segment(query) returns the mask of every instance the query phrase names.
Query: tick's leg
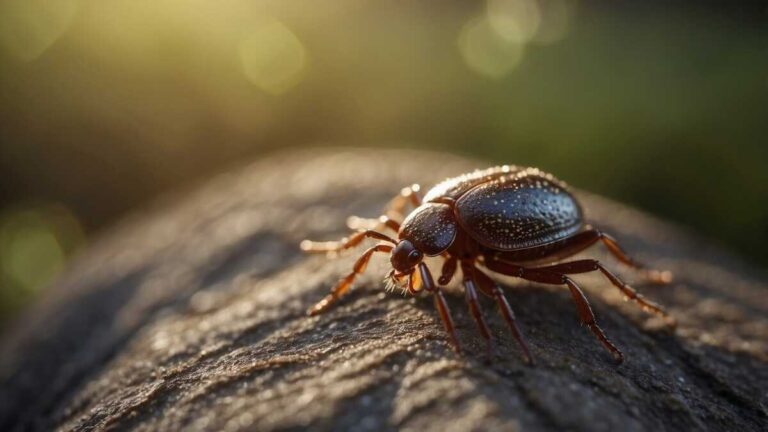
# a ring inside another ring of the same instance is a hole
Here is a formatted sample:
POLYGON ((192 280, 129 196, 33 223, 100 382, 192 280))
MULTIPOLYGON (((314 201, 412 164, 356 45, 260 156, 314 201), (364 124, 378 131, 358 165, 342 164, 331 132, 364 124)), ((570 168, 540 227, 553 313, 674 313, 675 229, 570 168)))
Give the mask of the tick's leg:
POLYGON ((623 362, 623 355, 619 349, 614 345, 610 341, 596 322, 594 315, 587 299, 577 284, 572 279, 565 275, 520 266, 500 261, 486 260, 486 266, 492 270, 504 274, 536 282, 557 285, 563 285, 567 286, 577 307, 577 311, 581 322, 589 327, 595 336, 614 357, 619 363, 623 362))
POLYGON ((439 287, 435 284, 431 274, 426 264, 422 262, 419 265, 419 273, 422 284, 425 290, 433 294, 435 305, 443 322, 446 331, 449 335, 453 348, 457 353, 461 353, 461 350, 457 335, 456 335, 454 323, 450 314, 447 303, 439 287))
POLYGON ((343 296, 348 293, 357 275, 364 272, 369 262, 372 255, 377 252, 390 252, 394 247, 384 244, 379 244, 366 250, 357 260, 353 267, 353 271, 339 281, 329 294, 307 311, 308 315, 316 315, 326 310, 343 296))
MULTIPOLYGON (((622 249, 614 238, 600 230, 589 227, 586 230, 555 243, 531 249, 522 260, 526 261, 530 259, 546 259, 551 262, 572 256, 584 250, 598 242, 602 242, 611 254, 622 263, 640 271, 645 278, 654 283, 665 284, 671 282, 672 272, 648 269, 642 264, 630 258, 622 249), (537 250, 542 253, 536 254, 537 250)), ((499 259, 514 262, 521 262, 519 252, 499 252, 489 255, 489 259, 499 259)))
POLYGON ((603 264, 596 260, 590 259, 585 259, 543 267, 538 267, 537 270, 547 271, 562 274, 572 274, 592 272, 598 270, 603 273, 606 278, 628 298, 632 300, 647 312, 651 312, 662 317, 674 325, 674 319, 659 305, 647 299, 630 286, 624 282, 617 276, 608 270, 603 264))
POLYGON ((356 216, 352 216, 346 221, 349 228, 354 230, 361 229, 376 229, 384 224, 395 231, 399 231, 399 224, 390 217, 394 216, 397 219, 401 220, 409 203, 415 208, 421 205, 422 201, 420 193, 420 187, 417 183, 403 189, 399 194, 388 202, 384 210, 384 214, 377 219, 369 218, 360 218, 356 216))
POLYGON ((476 284, 474 280, 474 268, 471 262, 466 264, 462 261, 463 282, 466 298, 470 312, 474 318, 481 334, 485 338, 487 345, 487 352, 489 359, 492 357, 493 347, 493 340, 491 332, 483 316, 478 299, 476 284))
POLYGON ((566 276, 562 275, 556 275, 562 279, 568 287, 571 293, 573 299, 577 306, 579 317, 582 323, 588 326, 593 333, 597 338, 614 357, 618 363, 622 363, 624 359, 623 353, 609 340, 603 331, 596 322, 595 316, 586 297, 581 289, 573 280, 566 276))
POLYGON ((442 268, 440 277, 438 279, 438 283, 443 286, 448 284, 452 279, 454 275, 457 268, 458 259, 452 256, 448 256, 445 261, 442 268))
MULTIPOLYGON (((672 275, 670 271, 661 271, 647 268, 646 266, 634 260, 628 256, 613 237, 599 230, 593 229, 597 234, 599 238, 611 254, 618 260, 628 266, 639 270, 649 280, 655 283, 662 284, 666 284, 670 283, 672 279, 672 275)), ((609 279, 612 277, 607 275, 609 279)))
POLYGON ((533 364, 533 360, 528 347, 517 324, 514 312, 512 309, 498 284, 481 270, 475 266, 475 278, 480 289, 486 293, 491 293, 499 308, 500 313, 508 325, 513 336, 519 345, 523 353, 526 363, 533 364))
POLYGON ((382 233, 371 230, 366 230, 357 232, 350 236, 344 238, 339 241, 323 242, 315 242, 308 240, 303 240, 300 245, 301 249, 306 252, 320 253, 331 252, 337 252, 343 250, 352 248, 360 244, 365 238, 372 238, 394 244, 398 243, 394 239, 382 233))
POLYGON ((632 259, 619 245, 615 238, 595 228, 592 228, 582 233, 589 243, 588 246, 597 242, 598 240, 602 242, 606 249, 620 262, 641 272, 645 278, 654 283, 661 284, 669 284, 672 280, 672 272, 665 270, 656 270, 647 268, 645 265, 632 259))
POLYGON ((402 218, 406 206, 409 202, 415 207, 421 205, 420 187, 417 183, 401 190, 401 193, 387 204, 385 214, 376 219, 361 218, 354 216, 348 218, 347 225, 354 230, 359 230, 354 234, 339 241, 333 242, 315 242, 308 240, 301 241, 300 248, 307 252, 336 252, 356 246, 366 237, 370 237, 396 244, 393 239, 377 231, 383 228, 388 228, 398 233, 401 224, 395 219, 402 218))
POLYGON ((385 213, 388 215, 392 214, 397 217, 403 217, 406 206, 410 203, 415 208, 421 205, 422 201, 420 191, 420 187, 417 183, 402 189, 399 195, 394 198, 387 204, 385 213))
POLYGON ((412 295, 416 295, 422 286, 421 280, 417 272, 413 272, 408 278, 407 290, 408 294, 412 295))
POLYGON ((387 228, 395 232, 395 233, 399 232, 400 227, 400 223, 395 220, 383 215, 376 219, 370 218, 362 218, 355 216, 350 216, 347 220, 347 226, 352 230, 377 230, 387 228))

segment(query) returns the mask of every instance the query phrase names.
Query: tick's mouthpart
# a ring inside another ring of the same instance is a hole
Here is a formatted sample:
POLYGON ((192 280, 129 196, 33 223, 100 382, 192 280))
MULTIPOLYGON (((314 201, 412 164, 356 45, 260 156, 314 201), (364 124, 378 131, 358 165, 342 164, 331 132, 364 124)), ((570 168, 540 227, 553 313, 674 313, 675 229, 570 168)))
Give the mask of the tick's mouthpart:
POLYGON ((411 269, 404 272, 399 272, 395 270, 392 270, 391 275, 392 273, 392 277, 399 281, 405 278, 413 273, 415 269, 411 269))
POLYGON ((386 278, 391 284, 394 287, 404 287, 407 281, 405 279, 415 271, 412 269, 408 271, 404 272, 399 272, 393 269, 387 273, 386 278))

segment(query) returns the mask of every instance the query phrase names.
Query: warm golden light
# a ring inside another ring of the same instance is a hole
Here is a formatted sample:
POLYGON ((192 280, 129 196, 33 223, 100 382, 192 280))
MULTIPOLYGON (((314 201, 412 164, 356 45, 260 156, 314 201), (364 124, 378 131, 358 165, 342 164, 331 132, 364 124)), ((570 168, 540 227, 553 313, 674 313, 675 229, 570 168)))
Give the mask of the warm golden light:
POLYGON ((41 199, 62 203, 78 215, 89 232, 106 231, 120 215, 162 193, 286 146, 359 146, 426 147, 507 162, 545 166, 584 187, 621 197, 671 218, 691 217, 693 227, 766 260, 768 253, 761 247, 768 205, 761 198, 768 180, 764 152, 768 58, 764 54, 766 26, 713 8, 663 7, 562 0, 489 0, 451 3, 438 7, 417 2, 380 3, 345 0, 331 2, 167 0, 0 0, 0 167, 5 187, 0 188, 0 227, 17 212, 31 210, 49 225, 5 237, 0 267, 0 314, 21 304, 21 281, 32 287, 25 265, 41 244, 50 244, 54 252, 40 255, 42 264, 70 256, 71 250, 41 199), (711 176, 693 177, 684 184, 674 181, 669 166, 682 166, 690 176, 704 171, 735 145, 723 163, 739 167, 738 174, 711 183, 711 176), (691 194, 691 185, 704 185, 721 201, 714 204, 708 196, 691 194), (693 216, 691 208, 709 209, 693 216))
POLYGON ((485 77, 498 79, 510 73, 520 63, 524 50, 524 46, 518 39, 501 37, 491 26, 489 20, 482 18, 477 18, 468 22, 461 31, 458 41, 458 46, 464 60, 468 67, 475 72, 485 77))
POLYGON ((527 42, 533 39, 539 28, 541 17, 539 5, 535 0, 488 0, 487 5, 487 16, 489 24, 496 33, 503 38, 521 43, 527 42))
POLYGON ((20 304, 51 281, 64 266, 69 254, 84 243, 84 233, 76 218, 65 208, 59 205, 48 204, 21 207, 0 214, 0 288, 0 310, 20 304))
POLYGON ((254 84, 268 93, 277 94, 283 93, 295 85, 300 81, 306 65, 307 55, 304 46, 295 34, 283 24, 276 20, 270 20, 250 33, 241 43, 239 49, 240 59, 246 76, 254 84))
POLYGON ((12 215, 6 218, 0 228, 0 260, 4 274, 23 289, 30 292, 40 287, 59 271, 64 261, 64 253, 50 225, 38 214, 32 211, 24 211, 12 215))
POLYGON ((74 18, 78 8, 78 0, 5 0, 0 2, 0 45, 13 56, 24 61, 32 61, 44 53, 68 29, 74 18))

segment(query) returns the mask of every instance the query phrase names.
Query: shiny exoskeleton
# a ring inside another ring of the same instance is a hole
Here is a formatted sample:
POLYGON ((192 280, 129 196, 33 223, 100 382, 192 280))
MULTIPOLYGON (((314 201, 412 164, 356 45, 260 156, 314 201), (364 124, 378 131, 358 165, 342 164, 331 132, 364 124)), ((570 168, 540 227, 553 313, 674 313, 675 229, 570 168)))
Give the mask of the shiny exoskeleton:
MULTIPOLYGON (((601 272, 614 286, 644 309, 671 320, 660 306, 646 299, 595 259, 563 260, 600 241, 620 262, 639 270, 644 267, 628 257, 610 235, 585 224, 581 206, 563 182, 535 168, 499 166, 448 179, 435 186, 420 199, 418 184, 406 188, 390 202, 386 214, 377 219, 350 218, 348 224, 356 233, 338 242, 301 242, 302 250, 313 252, 335 252, 354 247, 367 238, 379 240, 378 244, 366 250, 355 263, 352 271, 335 286, 328 295, 307 312, 313 315, 322 312, 349 291, 356 276, 364 271, 372 255, 377 252, 389 252, 392 269, 388 275, 391 282, 414 294, 423 289, 433 295, 437 309, 456 351, 461 352, 453 321, 440 288, 423 260, 424 256, 441 256, 445 258, 438 284, 447 285, 460 267, 468 307, 491 351, 492 336, 480 309, 478 291, 494 299, 528 363, 533 360, 516 322, 515 316, 499 285, 486 274, 486 270, 544 284, 560 285, 568 288, 576 305, 579 318, 619 362, 623 361, 623 353, 611 343, 597 323, 587 299, 579 286, 569 275, 597 271, 601 272), (398 233, 396 240, 380 232, 376 228, 388 228, 398 233), (409 202, 416 208, 400 223, 404 211, 409 202)), ((644 270, 645 275, 654 282, 664 283, 670 280, 670 273, 644 270)))

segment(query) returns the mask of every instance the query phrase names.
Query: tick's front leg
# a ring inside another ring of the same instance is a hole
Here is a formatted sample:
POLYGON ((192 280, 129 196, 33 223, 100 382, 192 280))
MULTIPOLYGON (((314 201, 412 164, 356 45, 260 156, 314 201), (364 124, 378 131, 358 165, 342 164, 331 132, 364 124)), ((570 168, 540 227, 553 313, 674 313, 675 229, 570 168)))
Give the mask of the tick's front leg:
POLYGON ((392 246, 384 244, 379 244, 365 251, 357 260, 353 267, 353 271, 338 282, 327 296, 317 303, 306 312, 310 315, 316 315, 326 310, 332 305, 349 292, 356 277, 364 272, 373 254, 377 252, 391 252, 392 246))
POLYGON ((461 349, 455 329, 454 322, 452 318, 446 301, 439 286, 434 283, 431 273, 425 263, 421 262, 418 266, 419 275, 423 286, 426 291, 433 294, 435 305, 438 311, 446 331, 449 335, 453 348, 457 353, 461 353, 461 349))
POLYGON ((394 245, 398 243, 394 239, 382 233, 371 230, 366 230, 357 232, 349 237, 345 237, 339 241, 321 242, 316 242, 308 240, 304 240, 300 243, 300 247, 304 252, 318 253, 339 252, 339 251, 352 248, 360 244, 365 238, 373 238, 379 240, 388 242, 394 245))
POLYGON ((457 267, 458 259, 452 256, 447 256, 446 261, 445 261, 441 270, 441 274, 438 279, 438 283, 443 286, 447 285, 452 279, 455 274, 457 267))

